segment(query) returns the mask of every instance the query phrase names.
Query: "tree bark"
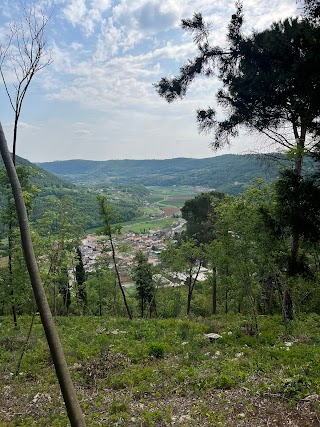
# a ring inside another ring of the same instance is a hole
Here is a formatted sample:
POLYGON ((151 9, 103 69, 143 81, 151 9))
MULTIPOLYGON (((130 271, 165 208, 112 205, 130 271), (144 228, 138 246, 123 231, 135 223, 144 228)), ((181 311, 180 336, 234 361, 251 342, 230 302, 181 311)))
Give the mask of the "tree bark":
POLYGON ((194 287, 196 282, 202 265, 201 261, 200 261, 198 266, 195 278, 193 278, 192 273, 192 266, 189 273, 188 282, 188 293, 187 306, 187 310, 186 314, 189 315, 190 313, 191 307, 191 303, 194 287))
POLYGON ((126 296, 123 288, 121 282, 120 274, 118 269, 115 254, 115 249, 113 243, 112 235, 110 231, 109 234, 109 238, 112 251, 112 257, 117 278, 118 282, 122 295, 123 299, 126 309, 128 316, 132 321, 132 315, 131 311, 127 302, 126 296))
POLYGON ((212 314, 215 315, 217 310, 217 275, 216 271, 217 271, 216 267, 213 267, 212 271, 213 275, 212 284, 212 314))
POLYGON ((0 150, 12 189, 13 194, 18 217, 22 246, 26 263, 37 305, 39 311, 46 336, 64 400, 70 422, 72 427, 86 427, 84 419, 75 391, 67 365, 58 334, 48 303, 38 268, 32 242, 29 226, 29 222, 20 184, 7 144, 5 136, 0 121, 0 150))
MULTIPOLYGON (((300 235, 298 231, 293 231, 291 239, 290 260, 288 271, 290 275, 295 275, 296 271, 299 250, 300 244, 300 235)), ((301 130, 301 138, 296 138, 296 145, 297 151, 295 159, 295 171, 298 177, 301 178, 302 174, 303 154, 305 142, 305 131, 301 130)))
POLYGON ((228 314, 228 298, 229 290, 230 289, 226 288, 225 293, 225 314, 228 314))

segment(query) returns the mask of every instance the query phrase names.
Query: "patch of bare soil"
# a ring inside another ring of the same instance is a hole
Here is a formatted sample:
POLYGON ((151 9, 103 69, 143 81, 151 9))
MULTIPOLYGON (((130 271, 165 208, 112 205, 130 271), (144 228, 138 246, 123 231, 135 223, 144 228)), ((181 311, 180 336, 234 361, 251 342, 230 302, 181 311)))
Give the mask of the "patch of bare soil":
POLYGON ((161 207, 162 210, 166 216, 171 216, 175 214, 178 214, 180 211, 180 209, 176 207, 161 207))
MULTIPOLYGON (((94 418, 94 425, 109 426, 114 425, 134 427, 142 426, 167 427, 171 426, 178 427, 198 426, 205 427, 319 427, 320 396, 315 395, 305 399, 294 406, 286 399, 277 395, 258 396, 249 394, 246 390, 240 389, 221 391, 217 390, 205 395, 171 396, 158 398, 148 395, 136 398, 127 392, 88 388, 78 391, 82 406, 86 407, 85 411, 89 426, 94 418), (109 412, 113 401, 126 402, 127 406, 127 418, 123 419, 119 413, 119 420, 109 412), (99 405, 95 404, 99 401, 99 405)), ((44 418, 53 420, 64 413, 64 406, 57 387, 46 392, 33 390, 28 393, 12 394, 11 386, 4 386, 0 401, 0 427, 12 425, 13 420, 23 420, 31 416, 37 426, 45 427, 42 423, 44 418)))
POLYGON ((227 391, 216 391, 202 397, 169 397, 165 400, 148 400, 142 405, 150 410, 155 407, 163 411, 169 407, 172 417, 171 423, 158 424, 160 426, 199 426, 203 427, 212 426, 237 427, 289 427, 319 427, 320 423, 317 413, 318 397, 305 400, 292 407, 287 400, 279 396, 251 396, 243 390, 231 390, 227 391))

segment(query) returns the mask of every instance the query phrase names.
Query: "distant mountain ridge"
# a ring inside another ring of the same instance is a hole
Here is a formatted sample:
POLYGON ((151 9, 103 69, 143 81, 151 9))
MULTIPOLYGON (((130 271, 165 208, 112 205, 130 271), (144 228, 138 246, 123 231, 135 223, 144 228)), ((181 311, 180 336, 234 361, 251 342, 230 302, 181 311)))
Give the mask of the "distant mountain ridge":
POLYGON ((279 162, 270 162, 268 155, 243 155, 227 154, 219 156, 201 159, 185 158, 179 158, 163 160, 108 160, 104 161, 84 160, 72 160, 36 163, 42 168, 64 180, 77 184, 86 185, 97 185, 110 182, 117 183, 123 183, 140 184, 148 186, 162 186, 183 185, 204 186, 232 194, 237 194, 243 191, 244 186, 248 185, 256 178, 260 178, 268 182, 274 180, 279 170, 279 162))

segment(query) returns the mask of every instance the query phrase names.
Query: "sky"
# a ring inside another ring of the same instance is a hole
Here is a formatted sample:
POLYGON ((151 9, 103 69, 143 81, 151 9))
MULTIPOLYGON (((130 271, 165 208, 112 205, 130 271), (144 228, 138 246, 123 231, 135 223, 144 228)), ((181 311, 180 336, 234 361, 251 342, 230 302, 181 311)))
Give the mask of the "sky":
MULTIPOLYGON (((271 152, 274 148, 245 132, 227 148, 214 153, 209 146, 213 136, 198 133, 196 119, 196 108, 215 107, 215 93, 219 86, 217 78, 200 78, 195 81, 184 99, 170 104, 158 95, 153 85, 163 77, 172 77, 178 74, 179 68, 195 55, 196 51, 191 35, 180 28, 181 18, 191 18, 195 12, 201 12, 211 26, 210 42, 214 45, 224 45, 227 26, 235 9, 233 1, 223 0, 40 0, 35 2, 37 18, 44 15, 49 17, 45 30, 47 56, 43 58, 44 63, 50 58, 51 63, 35 74, 23 101, 18 132, 17 154, 33 162, 75 159, 102 160, 119 159, 164 159, 180 157, 204 158, 229 153, 242 154, 264 150, 271 152)), ((262 30, 274 21, 298 14, 296 0, 244 0, 245 31, 262 30)), ((7 46, 10 27, 22 17, 20 0, 0 0, 0 43, 3 49, 7 46)), ((0 88, 0 118, 8 143, 11 149, 14 114, 2 82, 0 88)), ((14 97, 15 74, 10 62, 4 62, 3 69, 9 92, 14 97)), ((31 3, 26 0, 26 9, 31 3)))

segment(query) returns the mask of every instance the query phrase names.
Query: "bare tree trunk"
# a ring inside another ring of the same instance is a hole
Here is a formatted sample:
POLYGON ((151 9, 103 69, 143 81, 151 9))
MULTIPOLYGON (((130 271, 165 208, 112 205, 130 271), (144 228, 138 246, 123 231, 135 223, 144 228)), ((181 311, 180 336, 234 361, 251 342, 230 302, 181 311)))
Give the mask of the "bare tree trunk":
POLYGON ((9 251, 8 262, 9 284, 11 299, 12 299, 11 303, 13 319, 14 325, 16 329, 18 327, 17 318, 17 314, 15 301, 15 297, 13 283, 13 278, 12 259, 12 255, 13 247, 12 249, 13 244, 12 239, 13 241, 12 232, 12 222, 10 218, 9 222, 8 239, 8 247, 9 251))
POLYGON ((27 214, 19 180, 16 173, 7 144, 1 123, 0 124, 0 150, 12 189, 18 218, 22 245, 25 259, 37 305, 41 318, 53 361, 70 422, 72 427, 86 427, 84 419, 75 391, 71 378, 58 334, 48 303, 40 276, 32 243, 27 214))
POLYGON ((126 296, 123 288, 121 282, 121 280, 115 256, 115 251, 114 247, 111 233, 109 233, 109 238, 112 251, 112 257, 117 278, 118 282, 122 295, 127 312, 129 318, 132 319, 132 314, 127 302, 126 296))
POLYGON ((99 286, 98 284, 99 288, 98 287, 99 291, 99 315, 101 318, 102 314, 102 303, 101 288, 101 283, 99 279, 99 286))
MULTIPOLYGON (((290 275, 294 275, 296 271, 299 250, 300 244, 300 233, 297 231, 293 231, 291 239, 290 259, 288 271, 290 275)), ((305 140, 302 138, 297 138, 296 143, 297 151, 295 161, 295 171, 298 177, 301 178, 302 174, 303 153, 305 140)))
POLYGON ((188 290, 187 309, 187 313, 185 314, 189 315, 190 314, 191 306, 191 302, 194 288, 202 265, 201 261, 200 260, 199 265, 196 274, 195 278, 192 277, 192 267, 191 267, 188 279, 189 283, 188 284, 188 290))
MULTIPOLYGON (((291 243, 289 264, 288 269, 288 276, 294 276, 297 272, 297 268, 300 244, 300 234, 298 230, 293 230, 291 238, 291 243)), ((295 166, 295 172, 300 179, 302 176, 303 154, 305 145, 306 130, 302 128, 301 131, 300 137, 298 137, 297 129, 294 127, 294 132, 296 139, 296 145, 295 166)), ((293 306, 292 301, 291 290, 287 285, 283 296, 283 320, 285 324, 289 320, 293 319, 293 306)))
POLYGON ((229 290, 230 289, 226 288, 225 293, 225 314, 228 314, 228 298, 229 290))
POLYGON ((212 314, 215 315, 217 310, 217 271, 216 267, 213 267, 212 272, 213 276, 212 281, 212 314))

